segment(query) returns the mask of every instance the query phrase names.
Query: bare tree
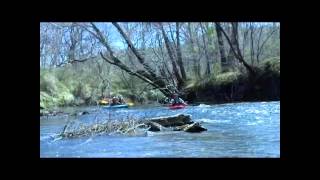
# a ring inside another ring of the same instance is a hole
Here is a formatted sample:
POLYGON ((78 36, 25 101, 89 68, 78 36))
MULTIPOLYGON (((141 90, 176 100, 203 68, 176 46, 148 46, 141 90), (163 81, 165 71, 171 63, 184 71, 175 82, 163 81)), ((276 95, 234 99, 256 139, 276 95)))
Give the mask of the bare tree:
POLYGON ((167 36, 162 23, 159 23, 160 29, 162 33, 166 47, 169 57, 170 60, 172 64, 173 72, 177 81, 177 87, 179 91, 182 87, 184 83, 183 79, 182 78, 179 73, 178 69, 178 65, 177 64, 174 56, 173 49, 169 41, 168 36, 167 36))
POLYGON ((208 50, 207 46, 208 42, 206 41, 206 37, 209 36, 206 30, 203 26, 201 22, 200 25, 202 32, 202 37, 204 48, 206 60, 206 70, 205 74, 208 75, 212 74, 211 73, 210 66, 210 59, 208 50))
POLYGON ((192 57, 193 65, 193 69, 196 76, 196 77, 200 78, 201 77, 200 68, 200 58, 198 59, 196 55, 196 51, 195 47, 194 36, 191 25, 191 23, 188 23, 187 26, 189 36, 190 46, 192 57))
POLYGON ((250 65, 244 60, 243 55, 242 55, 240 50, 238 41, 235 41, 237 42, 233 44, 227 34, 223 29, 219 23, 216 23, 216 27, 222 32, 227 40, 228 44, 229 42, 230 47, 232 50, 235 56, 246 68, 251 76, 251 77, 255 77, 256 73, 250 65))
MULTIPOLYGON (((236 22, 232 22, 231 25, 231 32, 230 34, 231 44, 232 42, 231 46, 236 47, 238 42, 238 23, 236 22)), ((235 63, 235 56, 232 50, 232 48, 230 48, 229 51, 227 58, 227 68, 229 68, 229 69, 233 67, 235 63)))
POLYGON ((251 41, 249 42, 251 42, 250 46, 251 44, 250 49, 251 61, 251 65, 254 65, 254 58, 255 54, 254 43, 254 35, 255 29, 252 22, 251 24, 250 22, 250 37, 251 41))
POLYGON ((186 78, 186 73, 184 68, 184 64, 183 63, 181 50, 180 43, 180 26, 178 25, 180 25, 177 21, 176 26, 176 30, 177 46, 177 56, 178 60, 177 61, 180 68, 180 70, 182 77, 183 81, 186 81, 187 77, 186 78))
POLYGON ((256 59, 259 64, 260 59, 259 59, 262 54, 263 54, 264 46, 269 39, 278 29, 279 28, 272 28, 268 34, 267 34, 265 39, 262 42, 260 46, 260 34, 259 37, 257 46, 257 50, 256 59))
POLYGON ((125 71, 131 75, 135 76, 147 83, 160 90, 164 95, 169 96, 171 93, 169 89, 167 89, 166 84, 162 79, 155 74, 155 70, 150 67, 145 61, 144 57, 140 54, 134 46, 131 41, 124 32, 120 26, 116 23, 112 23, 117 29, 121 35, 125 40, 127 44, 137 58, 138 62, 143 66, 145 70, 140 70, 134 71, 127 66, 119 59, 115 56, 115 54, 111 48, 109 44, 97 26, 93 23, 91 23, 91 25, 94 31, 87 29, 90 32, 96 37, 98 38, 102 45, 106 47, 108 54, 108 56, 104 55, 101 51, 100 54, 101 56, 105 61, 118 67, 125 71))
POLYGON ((225 53, 225 49, 224 45, 222 29, 220 23, 219 22, 215 23, 215 24, 218 42, 220 54, 221 61, 221 65, 222 71, 226 71, 224 70, 227 69, 227 59, 225 53))

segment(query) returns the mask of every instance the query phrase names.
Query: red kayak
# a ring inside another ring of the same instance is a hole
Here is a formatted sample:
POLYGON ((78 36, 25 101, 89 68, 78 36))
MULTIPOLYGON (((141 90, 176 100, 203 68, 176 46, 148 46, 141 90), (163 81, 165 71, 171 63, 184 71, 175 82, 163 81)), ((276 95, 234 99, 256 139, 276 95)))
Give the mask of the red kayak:
POLYGON ((181 109, 186 107, 186 105, 182 104, 177 104, 173 105, 169 105, 169 108, 172 109, 181 109))

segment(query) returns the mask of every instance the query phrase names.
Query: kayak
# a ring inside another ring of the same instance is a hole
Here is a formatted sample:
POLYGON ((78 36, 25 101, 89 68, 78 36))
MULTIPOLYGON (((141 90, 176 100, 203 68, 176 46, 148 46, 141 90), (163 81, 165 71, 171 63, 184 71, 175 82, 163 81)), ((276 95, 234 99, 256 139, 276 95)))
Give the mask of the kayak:
POLYGON ((172 109, 181 109, 186 107, 186 105, 182 104, 178 104, 174 105, 169 105, 169 108, 172 109))
POLYGON ((107 105, 108 103, 108 101, 106 100, 100 100, 99 103, 101 105, 107 105))
POLYGON ((128 106, 134 106, 134 103, 129 102, 128 104, 127 102, 128 106))
POLYGON ((109 106, 111 105, 107 106, 103 106, 103 108, 128 108, 128 104, 122 104, 120 105, 115 105, 109 106))

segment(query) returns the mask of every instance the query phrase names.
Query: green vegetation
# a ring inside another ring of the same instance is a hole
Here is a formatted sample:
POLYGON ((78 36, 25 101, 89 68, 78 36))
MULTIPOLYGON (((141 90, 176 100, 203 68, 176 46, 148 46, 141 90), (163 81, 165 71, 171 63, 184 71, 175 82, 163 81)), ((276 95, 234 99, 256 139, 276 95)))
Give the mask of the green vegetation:
POLYGON ((95 71, 94 62, 85 62, 87 63, 77 64, 77 66, 66 66, 58 68, 46 69, 41 69, 40 74, 40 108, 51 110, 63 106, 96 105, 98 101, 104 97, 107 97, 121 94, 126 99, 138 103, 155 102, 166 97, 158 90, 150 88, 148 85, 137 78, 122 73, 115 68, 110 68, 114 73, 109 75, 103 74, 104 78, 108 79, 110 84, 107 83, 103 84, 103 81, 95 71))

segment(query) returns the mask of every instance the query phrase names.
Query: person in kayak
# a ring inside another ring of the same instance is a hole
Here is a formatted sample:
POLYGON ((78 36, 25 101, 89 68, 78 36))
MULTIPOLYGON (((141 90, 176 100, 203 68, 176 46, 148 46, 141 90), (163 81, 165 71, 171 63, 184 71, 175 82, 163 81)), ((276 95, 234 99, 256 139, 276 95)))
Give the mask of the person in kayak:
POLYGON ((110 104, 111 106, 115 105, 119 105, 122 103, 119 102, 119 98, 117 97, 113 97, 110 104))
POLYGON ((119 95, 118 97, 120 105, 121 104, 125 104, 124 97, 123 99, 122 95, 119 95))
POLYGON ((184 104, 182 105, 187 105, 182 99, 178 97, 178 94, 174 93, 172 96, 171 101, 170 99, 170 103, 173 107, 173 105, 179 105, 184 104))

